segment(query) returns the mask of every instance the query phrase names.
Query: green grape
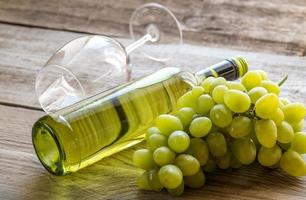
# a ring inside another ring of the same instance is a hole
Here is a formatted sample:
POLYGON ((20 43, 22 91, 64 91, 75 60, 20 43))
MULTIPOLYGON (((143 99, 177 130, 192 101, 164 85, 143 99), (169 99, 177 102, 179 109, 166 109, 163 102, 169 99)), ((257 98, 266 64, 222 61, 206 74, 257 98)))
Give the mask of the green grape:
POLYGON ((291 145, 291 143, 280 143, 279 141, 278 145, 284 150, 286 150, 290 149, 291 145))
POLYGON ((211 155, 210 154, 206 164, 203 166, 203 170, 206 172, 211 172, 215 171, 217 166, 216 163, 211 155))
POLYGON ((161 166, 174 163, 175 159, 175 153, 167 147, 165 146, 164 146, 156 149, 153 154, 153 159, 157 165, 161 166))
POLYGON ((291 103, 289 99, 281 97, 278 99, 284 104, 282 105, 286 105, 290 103, 291 103))
POLYGON ((176 115, 177 115, 177 116, 180 120, 182 123, 184 128, 188 127, 188 126, 191 122, 193 118, 196 113, 195 112, 192 108, 188 107, 184 107, 182 108, 178 111, 176 115))
POLYGON ((280 162, 280 166, 283 170, 289 174, 289 175, 298 177, 306 175, 306 162, 305 162, 300 154, 292 150, 287 150, 282 156, 280 162))
POLYGON ((271 148, 276 144, 277 138, 277 128, 275 124, 272 120, 257 120, 255 124, 255 130, 257 138, 260 144, 264 146, 264 147, 271 148))
POLYGON ((220 85, 216 87, 215 87, 212 92, 212 97, 215 102, 220 104, 224 102, 224 96, 227 91, 228 91, 228 87, 224 85, 220 85))
POLYGON ((178 167, 179 167, 182 172, 183 176, 190 176, 195 174, 199 171, 200 167, 200 163, 199 162, 196 158, 191 155, 187 154, 181 154, 176 157, 175 162, 174 164, 178 167))
POLYGON ((207 137, 207 142, 210 153, 214 156, 222 156, 226 154, 227 150, 227 144, 225 138, 222 133, 216 132, 214 133, 210 133, 207 137))
POLYGON ((147 170, 148 182, 151 188, 155 191, 160 191, 164 188, 163 187, 160 182, 159 179, 158 174, 158 170, 154 169, 152 169, 148 171, 147 170))
POLYGON ((240 168, 242 165, 235 156, 231 156, 230 167, 236 169, 240 168))
POLYGON ((161 132, 163 134, 166 136, 168 136, 173 132, 179 130, 183 130, 183 126, 179 118, 175 116, 167 114, 162 114, 156 118, 156 126, 161 132))
POLYGON ((181 153, 188 149, 190 143, 190 139, 188 135, 188 134, 183 131, 175 131, 169 136, 168 141, 168 145, 173 151, 177 153, 181 153))
POLYGON ((160 134, 161 133, 159 129, 156 127, 151 127, 147 129, 145 136, 146 140, 152 135, 155 134, 160 134))
POLYGON ((275 146, 271 148, 267 148, 262 146, 259 151, 258 154, 258 162, 263 166, 270 167, 278 163, 282 155, 282 151, 280 147, 277 145, 275 145, 275 146))
POLYGON ((168 189, 173 189, 178 187, 183 181, 183 175, 181 171, 177 166, 169 164, 169 165, 162 166, 159 170, 158 174, 159 180, 162 186, 168 189))
POLYGON ((294 131, 295 132, 299 132, 303 130, 304 126, 304 120, 303 118, 300 122, 296 123, 290 123, 290 124, 292 127, 294 131))
POLYGON ((203 170, 199 170, 197 173, 191 176, 185 176, 184 178, 184 182, 186 186, 194 189, 198 189, 204 186, 206 180, 205 175, 202 171, 203 170))
POLYGON ((178 108, 189 107, 193 109, 194 110, 196 110, 197 104, 196 99, 192 93, 191 91, 188 91, 177 100, 177 106, 178 108))
POLYGON ((206 117, 200 117, 193 119, 190 125, 189 130, 191 135, 195 137, 204 137, 210 132, 212 125, 212 123, 210 119, 206 117))
POLYGON ((278 97, 274 94, 268 93, 270 94, 267 94, 258 99, 256 103, 255 104, 255 111, 257 116, 264 119, 270 119, 277 111, 279 103, 278 102, 278 97))
POLYGON ((285 120, 289 122, 290 123, 298 123, 304 118, 306 114, 306 110, 305 106, 301 103, 288 103, 290 104, 285 105, 282 109, 285 116, 285 120))
POLYGON ((184 182, 182 182, 179 186, 173 189, 167 189, 168 193, 172 196, 176 197, 182 195, 184 191, 184 182))
POLYGON ((293 139, 294 135, 294 131, 290 124, 288 122, 284 121, 280 123, 277 127, 277 141, 281 143, 290 143, 293 139))
POLYGON ((248 72, 242 77, 241 82, 248 91, 255 87, 259 86, 261 84, 262 78, 261 74, 257 71, 250 71, 248 72))
POLYGON ((229 89, 238 90, 244 92, 248 91, 246 89, 241 83, 237 82, 228 81, 227 84, 227 85, 229 89))
POLYGON ((273 93, 277 95, 279 95, 280 91, 279 85, 276 83, 270 80, 263 80, 260 85, 261 87, 265 88, 268 92, 269 93, 273 93))
POLYGON ((153 152, 156 149, 162 146, 167 146, 167 137, 161 134, 154 134, 150 136, 147 141, 147 148, 153 152))
POLYGON ((137 184, 138 188, 145 190, 155 190, 150 186, 149 182, 148 177, 148 171, 144 171, 137 179, 137 184))
POLYGON ((284 119, 284 115, 283 111, 279 108, 277 110, 271 118, 275 123, 276 125, 280 125, 284 119))
POLYGON ((262 70, 254 70, 257 72, 261 75, 262 80, 267 80, 268 78, 268 76, 266 72, 262 70))
POLYGON ((248 110, 249 110, 251 103, 251 101, 248 95, 245 93, 241 91, 237 90, 229 90, 225 93, 224 97, 224 101, 226 106, 232 111, 236 113, 242 113, 247 111, 248 110))
POLYGON ((210 93, 211 89, 212 83, 215 79, 215 77, 209 77, 207 78, 203 81, 201 85, 204 89, 205 93, 210 93))
POLYGON ((248 93, 249 96, 251 100, 251 103, 255 104, 256 103, 258 99, 267 94, 268 94, 268 92, 265 88, 261 87, 255 87, 251 89, 248 93))
POLYGON ((191 93, 194 98, 195 99, 196 99, 205 92, 204 88, 200 86, 196 86, 192 88, 191 93))
POLYGON ((219 156, 215 158, 217 166, 221 169, 226 169, 230 167, 231 159, 232 155, 231 157, 231 153, 232 152, 228 151, 227 152, 225 155, 221 156, 219 156))
POLYGON ((155 168, 156 166, 154 162, 152 152, 150 150, 146 149, 138 149, 140 150, 136 150, 133 155, 133 163, 138 167, 147 170, 155 168))
POLYGON ((252 121, 248 117, 242 116, 238 116, 234 118, 229 129, 229 133, 232 137, 237 138, 243 137, 250 134, 252 127, 252 121))
POLYGON ((304 132, 297 132, 296 134, 295 132, 291 145, 291 149, 301 154, 306 154, 306 133, 304 132))
POLYGON ((211 97, 207 94, 203 95, 201 95, 197 100, 197 108, 196 110, 199 114, 204 115, 208 114, 211 109, 215 104, 215 103, 211 97))
POLYGON ((253 141, 249 138, 238 138, 240 139, 235 139, 231 144, 231 148, 233 156, 235 156, 241 164, 243 164, 247 165, 252 163, 256 158, 256 147, 253 141))
POLYGON ((189 147, 186 152, 186 153, 191 155, 197 159, 199 161, 200 165, 201 166, 205 165, 207 162, 209 156, 209 152, 208 147, 206 143, 203 139, 199 138, 193 138, 190 140, 190 144, 189 147))
POLYGON ((229 125, 232 121, 232 113, 225 105, 221 104, 216 104, 210 111, 210 118, 213 123, 217 126, 223 128, 229 125))
POLYGON ((214 88, 220 85, 226 85, 227 83, 226 79, 223 77, 218 77, 214 79, 211 84, 210 91, 211 92, 212 92, 214 88))

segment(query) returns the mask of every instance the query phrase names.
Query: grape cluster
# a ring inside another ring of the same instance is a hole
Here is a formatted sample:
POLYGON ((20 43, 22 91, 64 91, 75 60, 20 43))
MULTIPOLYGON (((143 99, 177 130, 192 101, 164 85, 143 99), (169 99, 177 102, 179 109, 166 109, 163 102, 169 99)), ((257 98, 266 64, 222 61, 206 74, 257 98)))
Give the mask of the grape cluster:
POLYGON ((162 114, 155 120, 155 126, 148 129, 146 133, 147 148, 135 151, 133 158, 135 165, 146 170, 138 179, 138 186, 142 189, 158 191, 166 188, 171 195, 178 196, 182 194, 185 186, 192 188, 201 188, 205 183, 205 173, 211 172, 217 169, 238 168, 244 165, 248 165, 257 160, 263 166, 271 168, 279 167, 292 176, 306 176, 306 163, 301 154, 306 154, 306 133, 302 132, 306 108, 302 103, 291 103, 288 99, 280 97, 280 85, 268 79, 267 75, 263 70, 250 71, 243 76, 240 82, 227 81, 221 77, 216 78, 210 77, 204 80, 201 86, 197 86, 179 98, 177 104, 178 109, 172 114, 162 114))

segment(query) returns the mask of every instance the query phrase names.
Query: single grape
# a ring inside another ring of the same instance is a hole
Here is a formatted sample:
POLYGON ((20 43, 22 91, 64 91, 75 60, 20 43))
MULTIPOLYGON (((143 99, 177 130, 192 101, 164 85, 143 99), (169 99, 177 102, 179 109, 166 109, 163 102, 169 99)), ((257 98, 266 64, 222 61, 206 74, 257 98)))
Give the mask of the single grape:
POLYGON ((244 92, 246 92, 247 91, 245 87, 240 83, 238 82, 229 81, 228 80, 227 85, 229 89, 238 90, 244 92))
POLYGON ((252 121, 248 117, 242 116, 238 116, 234 118, 229 129, 229 133, 232 137, 237 138, 243 137, 250 134, 252 127, 252 121))
POLYGON ((248 91, 255 87, 259 86, 261 84, 262 78, 261 74, 257 71, 250 71, 248 72, 242 77, 241 82, 245 87, 248 91))
POLYGON ((216 87, 215 87, 212 92, 212 96, 214 101, 217 103, 222 104, 220 103, 224 103, 224 96, 227 91, 228 91, 228 87, 224 85, 220 85, 216 87))
POLYGON ((196 113, 195 112, 192 108, 188 107, 184 107, 182 108, 178 111, 176 115, 177 115, 177 116, 180 120, 182 123, 184 128, 188 127, 191 122, 193 118, 196 113))
POLYGON ((189 107, 193 109, 194 110, 196 110, 197 104, 196 99, 198 98, 195 98, 191 91, 188 91, 177 100, 177 106, 179 109, 185 107, 189 107))
POLYGON ((154 162, 152 152, 150 150, 146 149, 138 149, 140 150, 136 150, 133 155, 133 163, 138 167, 147 170, 151 169, 156 168, 156 166, 154 162))
POLYGON ((155 190, 150 186, 149 182, 148 177, 148 171, 144 171, 137 179, 137 184, 138 188, 145 190, 155 190))
POLYGON ((212 155, 209 155, 209 157, 206 164, 204 165, 203 170, 206 172, 211 172, 215 171, 217 166, 216 163, 213 158, 212 155))
POLYGON ((268 94, 268 92, 265 88, 261 87, 255 87, 251 89, 248 93, 249 96, 251 100, 251 103, 255 104, 256 103, 258 99, 267 94, 268 94))
POLYGON ((292 127, 294 131, 295 132, 299 132, 303 130, 304 126, 304 120, 303 118, 300 122, 296 123, 290 123, 290 124, 292 127))
POLYGON ((177 156, 175 160, 175 165, 181 169, 183 176, 190 176, 195 174, 199 171, 200 167, 200 164, 198 160, 191 155, 187 154, 181 154, 177 156))
POLYGON ((150 136, 147 141, 147 148, 153 152, 156 149, 162 146, 167 146, 167 137, 161 134, 154 134, 150 136))
POLYGON ((201 95, 197 100, 197 108, 196 110, 199 114, 204 115, 208 114, 211 109, 215 104, 215 103, 211 97, 210 95, 206 94, 205 95, 201 95))
POLYGON ((249 110, 251 103, 251 101, 248 95, 245 93, 238 90, 229 90, 225 93, 224 98, 224 102, 227 107, 232 111, 236 113, 242 113, 247 111, 248 110, 249 110))
POLYGON ((202 171, 203 170, 199 170, 197 173, 191 176, 184 176, 184 182, 186 186, 194 189, 198 189, 204 186, 206 180, 205 175, 202 171))
POLYGON ((159 129, 156 127, 151 127, 147 129, 145 136, 146 140, 152 135, 155 134, 160 134, 161 133, 159 129))
POLYGON ((280 163, 280 167, 291 176, 298 176, 296 177, 305 176, 306 174, 306 163, 303 159, 301 155, 293 150, 290 149, 284 153, 281 158, 280 163))
POLYGON ((165 146, 164 146, 156 149, 153 154, 153 159, 157 165, 161 166, 174 163, 175 159, 175 153, 167 147, 165 146))
POLYGON ((224 128, 225 127, 229 125, 232 121, 232 113, 225 105, 221 104, 216 104, 210 111, 210 118, 211 120, 216 126, 224 128))
POLYGON ((304 132, 297 132, 296 134, 295 132, 291 145, 291 149, 301 154, 306 154, 306 133, 304 132))
POLYGON ((281 123, 284 119, 284 114, 283 112, 279 107, 275 113, 271 118, 275 123, 276 125, 280 125, 281 123))
POLYGON ((277 127, 277 141, 281 143, 290 143, 293 139, 294 135, 294 131, 290 124, 288 122, 284 121, 280 123, 277 127))
POLYGON ((257 138, 261 145, 265 146, 263 147, 271 148, 276 144, 277 138, 277 128, 275 124, 272 120, 257 120, 255 124, 255 130, 257 138))
POLYGON ((282 109, 285 116, 285 120, 289 122, 290 123, 299 123, 306 115, 306 110, 305 106, 301 103, 290 103, 286 105, 282 108, 282 109))
POLYGON ((204 88, 200 86, 194 86, 191 91, 192 95, 194 98, 195 100, 197 98, 205 92, 204 88))
POLYGON ((269 119, 273 117, 273 116, 277 111, 279 103, 278 102, 278 97, 274 94, 269 94, 271 93, 267 94, 258 99, 256 103, 255 104, 255 111, 257 116, 264 119, 269 119))
POLYGON ((227 144, 225 138, 222 133, 216 132, 214 133, 210 133, 207 137, 207 142, 210 153, 214 156, 222 156, 226 154, 227 150, 227 144))
POLYGON ((242 165, 239 161, 235 156, 231 156, 230 167, 236 169, 240 168, 242 165))
POLYGON ((233 156, 235 156, 241 164, 243 164, 247 165, 252 163, 256 158, 256 147, 253 141, 249 138, 238 138, 240 139, 235 139, 231 144, 231 148, 233 156))
POLYGON ((199 161, 200 165, 201 166, 205 165, 207 162, 209 156, 209 152, 208 147, 206 143, 203 139, 199 138, 193 138, 190 140, 190 144, 189 147, 186 152, 186 153, 191 155, 197 159, 199 161))
POLYGON ((267 80, 268 78, 268 76, 266 72, 262 70, 254 70, 257 72, 261 75, 262 80, 267 80))
POLYGON ((284 104, 282 105, 286 105, 290 103, 291 103, 289 99, 281 97, 278 99, 284 104))
POLYGON ((181 153, 188 149, 190 143, 190 139, 188 135, 188 134, 183 131, 175 131, 169 136, 168 141, 168 145, 173 151, 177 153, 181 153))
POLYGON ((184 191, 184 182, 182 182, 179 186, 173 189, 167 189, 168 193, 172 196, 176 197, 182 195, 184 191))
POLYGON ((269 92, 267 93, 273 93, 277 95, 279 95, 280 91, 279 85, 276 83, 270 80, 264 80, 262 81, 260 86, 264 88, 269 92))
POLYGON ((221 169, 226 169, 230 167, 231 159, 232 155, 231 157, 231 153, 232 152, 228 151, 227 152, 225 155, 221 156, 215 158, 217 166, 221 169))
POLYGON ((204 137, 210 132, 212 125, 212 123, 210 119, 206 117, 199 117, 192 120, 192 121, 189 128, 190 134, 195 137, 204 137))
POLYGON ((156 126, 161 132, 163 134, 166 136, 168 136, 173 132, 179 130, 183 130, 183 126, 179 118, 175 116, 167 114, 163 114, 157 117, 155 122, 156 124, 156 126))
POLYGON ((210 92, 212 92, 214 88, 220 85, 226 85, 227 83, 226 79, 223 77, 218 77, 214 79, 211 84, 210 92))
POLYGON ((210 93, 212 85, 212 82, 216 79, 213 77, 209 77, 207 78, 203 81, 201 85, 204 89, 206 93, 210 93))
POLYGON ((178 187, 183 181, 183 175, 181 171, 177 166, 169 164, 170 165, 166 165, 160 168, 158 174, 159 180, 163 187, 167 188, 168 189, 173 189, 178 187))
POLYGON ((158 170, 154 169, 150 169, 148 172, 147 170, 148 182, 151 188, 155 191, 160 191, 164 188, 163 187, 160 182, 159 179, 158 174, 158 170))
POLYGON ((258 162, 263 166, 270 167, 278 163, 282 155, 282 151, 280 147, 277 145, 275 145, 275 146, 271 148, 267 148, 262 146, 259 151, 258 154, 258 162))

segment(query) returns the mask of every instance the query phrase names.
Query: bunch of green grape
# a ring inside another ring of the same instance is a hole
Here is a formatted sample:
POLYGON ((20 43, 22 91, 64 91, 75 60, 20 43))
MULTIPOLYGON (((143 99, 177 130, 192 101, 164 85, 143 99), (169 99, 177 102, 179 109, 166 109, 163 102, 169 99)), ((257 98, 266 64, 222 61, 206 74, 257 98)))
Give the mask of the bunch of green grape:
POLYGON ((164 114, 157 117, 154 127, 149 128, 146 133, 147 148, 135 151, 133 158, 134 164, 146 171, 138 178, 138 185, 140 189, 159 191, 165 188, 171 195, 178 196, 182 194, 185 187, 200 188, 205 184, 205 173, 212 172, 217 169, 237 168, 257 161, 263 166, 271 168, 279 167, 290 175, 295 176, 306 176, 306 162, 301 155, 306 153, 306 133, 302 132, 306 113, 306 107, 301 103, 292 103, 288 99, 280 97, 280 85, 268 79, 267 74, 261 70, 247 72, 239 82, 226 81, 222 76, 217 78, 211 77, 206 78, 201 85, 195 87, 178 99, 176 111, 171 114, 164 114))

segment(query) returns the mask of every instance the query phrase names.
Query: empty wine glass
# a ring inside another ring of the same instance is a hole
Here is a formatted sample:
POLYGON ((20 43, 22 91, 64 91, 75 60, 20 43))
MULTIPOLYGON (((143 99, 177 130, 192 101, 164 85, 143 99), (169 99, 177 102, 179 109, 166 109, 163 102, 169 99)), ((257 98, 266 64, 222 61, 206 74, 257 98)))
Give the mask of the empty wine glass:
POLYGON ((109 37, 98 35, 92 35, 80 37, 69 42, 59 49, 48 61, 38 73, 35 87, 39 102, 42 108, 47 114, 52 115, 57 111, 98 93, 109 90, 114 87, 125 83, 131 80, 133 66, 129 62, 129 55, 137 49, 148 58, 158 61, 167 61, 171 57, 157 53, 159 51, 150 51, 151 48, 165 48, 172 44, 182 44, 182 31, 179 23, 171 11, 159 4, 153 3, 149 3, 141 6, 135 10, 130 19, 129 29, 132 38, 135 42, 125 47, 118 41, 109 37))

